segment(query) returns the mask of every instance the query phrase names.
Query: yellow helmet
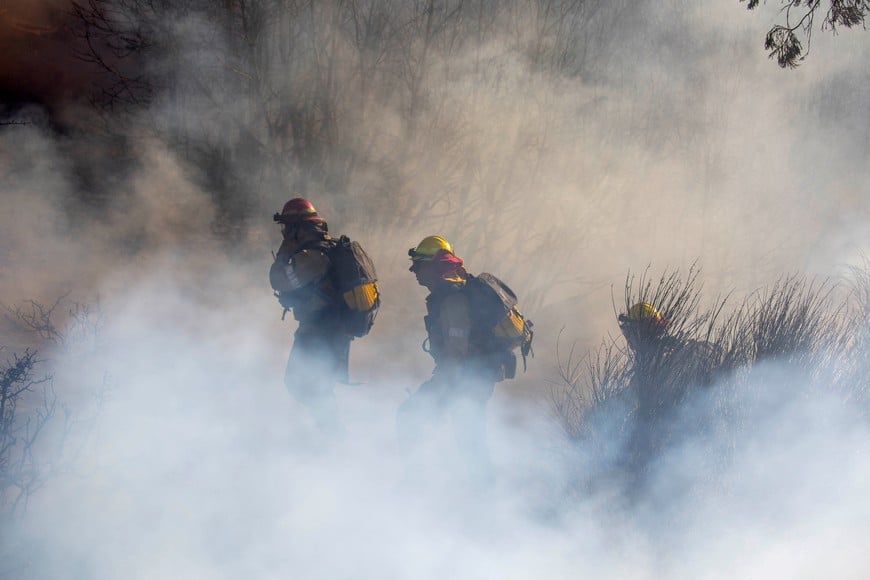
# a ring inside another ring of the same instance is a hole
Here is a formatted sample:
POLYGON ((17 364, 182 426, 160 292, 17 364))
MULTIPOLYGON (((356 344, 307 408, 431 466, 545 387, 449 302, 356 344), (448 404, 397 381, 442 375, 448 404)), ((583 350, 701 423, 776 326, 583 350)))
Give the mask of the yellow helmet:
POLYGON ((659 323, 663 320, 663 317, 659 311, 651 304, 647 302, 640 302, 630 307, 627 314, 628 319, 636 321, 648 320, 659 323))
POLYGON ((413 262, 428 261, 433 260, 437 253, 442 250, 453 253, 453 247, 451 243, 444 238, 436 235, 432 235, 425 238, 418 244, 416 248, 409 249, 408 253, 413 262))
POLYGON ((660 324, 664 321, 664 318, 658 310, 653 305, 648 302, 639 302, 627 310, 628 314, 626 318, 637 322, 644 321, 660 324))

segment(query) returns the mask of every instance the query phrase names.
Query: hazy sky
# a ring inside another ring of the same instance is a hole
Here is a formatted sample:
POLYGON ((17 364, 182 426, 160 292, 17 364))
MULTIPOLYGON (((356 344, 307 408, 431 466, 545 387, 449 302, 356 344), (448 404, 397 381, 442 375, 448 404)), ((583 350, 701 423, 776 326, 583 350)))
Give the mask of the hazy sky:
MULTIPOLYGON (((870 515, 863 485, 868 474, 867 424, 823 394, 797 401, 787 395, 801 380, 775 368, 758 380, 772 393, 758 408, 769 412, 734 460, 725 496, 713 481, 690 494, 680 487, 719 441, 700 438, 661 460, 659 492, 637 506, 625 507, 604 486, 578 498, 565 488, 581 468, 596 475, 601 458, 580 457, 565 463, 546 419, 546 380, 555 376, 557 334, 585 349, 616 330, 611 295, 619 305, 625 272, 701 266, 706 298, 733 290, 738 297, 793 271, 834 278, 870 253, 870 49, 865 31, 815 32, 809 58, 797 70, 780 70, 765 54, 761 42, 777 6, 750 13, 737 0, 704 4, 678 1, 604 10, 595 22, 612 24, 611 35, 582 34, 594 59, 586 75, 549 75, 506 46, 529 30, 496 28, 485 44, 431 55, 434 73, 422 83, 427 103, 414 156, 402 155, 399 100, 382 99, 361 118, 348 116, 348 141, 367 154, 343 195, 314 187, 307 193, 336 233, 347 233, 367 246, 378 268, 385 302, 372 335, 353 344, 352 377, 365 385, 339 388, 339 400, 353 436, 341 449, 319 450, 304 413, 283 391, 281 376, 293 329, 271 295, 266 274, 280 235, 270 218, 293 193, 267 185, 246 189, 256 213, 231 249, 211 229, 218 210, 198 174, 164 142, 146 134, 150 119, 170 123, 180 106, 204 136, 237 151, 241 133, 212 120, 213 106, 178 97, 159 99, 133 128, 135 163, 118 177, 117 156, 65 127, 82 121, 81 98, 92 78, 69 54, 59 3, 7 2, 0 8, 0 93, 15 116, 33 124, 0 127, 0 301, 11 306, 31 298, 50 303, 64 293, 103 314, 96 353, 53 351, 59 385, 84 415, 93 407, 86 394, 107 379, 114 389, 98 421, 82 432, 78 468, 36 496, 28 531, 47 542, 47 574, 86 578, 485 577, 865 577, 870 567, 863 545, 870 515), (418 495, 396 488, 400 474, 392 423, 395 406, 429 374, 432 363, 421 349, 424 292, 407 271, 407 249, 434 232, 448 236, 472 272, 491 271, 513 286, 536 325, 536 357, 521 380, 499 386, 490 408, 492 450, 503 483, 483 502, 456 487, 449 458, 431 487, 418 495), (97 210, 81 211, 77 158, 90 154, 96 178, 118 184, 118 194, 97 210)), ((181 61, 201 65, 220 60, 216 49, 183 51, 181 61)), ((177 29, 209 35, 210 24, 184 20, 177 29)), ((246 100, 216 89, 222 101, 249 113, 246 100)), ((3 343, 16 348, 27 340, 10 327, 3 343)), ((338 70, 335 83, 356 86, 338 70)))

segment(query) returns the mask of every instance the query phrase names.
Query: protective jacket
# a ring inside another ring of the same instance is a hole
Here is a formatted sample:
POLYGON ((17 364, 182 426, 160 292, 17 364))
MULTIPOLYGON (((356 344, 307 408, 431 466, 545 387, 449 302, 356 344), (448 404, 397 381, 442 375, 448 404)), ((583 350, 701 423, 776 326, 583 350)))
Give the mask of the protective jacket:
POLYGON ((325 432, 338 433, 342 431, 335 402, 334 387, 337 382, 347 382, 350 343, 352 339, 342 323, 339 297, 332 284, 330 274, 331 264, 326 252, 332 239, 325 232, 321 237, 302 241, 284 239, 269 272, 270 285, 277 292, 280 304, 291 311, 298 324, 285 372, 284 381, 289 392, 309 408, 318 424, 325 432))
POLYGON ((636 347, 633 352, 634 362, 630 388, 638 396, 638 411, 643 415, 651 416, 655 415, 664 416, 683 402, 686 396, 696 387, 705 387, 710 385, 713 380, 712 371, 718 356, 718 349, 706 341, 692 340, 682 340, 669 336, 663 336, 636 347))
POLYGON ((427 333, 427 347, 436 364, 434 375, 451 374, 458 378, 476 379, 491 383, 505 379, 505 357, 503 352, 491 352, 486 348, 488 343, 475 326, 474 319, 464 281, 458 282, 442 282, 426 299, 427 312, 424 322, 427 333))
POLYGON ((284 240, 271 267, 269 277, 272 288, 278 292, 279 300, 284 307, 292 310, 294 318, 302 325, 319 321, 329 315, 330 309, 334 310, 337 302, 337 294, 329 279, 330 261, 326 254, 330 237, 326 234, 323 239, 303 242, 299 244, 284 240))

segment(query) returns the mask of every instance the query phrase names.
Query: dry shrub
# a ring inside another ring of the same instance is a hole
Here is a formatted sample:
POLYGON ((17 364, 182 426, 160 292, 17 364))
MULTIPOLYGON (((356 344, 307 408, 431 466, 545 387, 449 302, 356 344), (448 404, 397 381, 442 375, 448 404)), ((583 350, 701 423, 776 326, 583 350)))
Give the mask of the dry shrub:
MULTIPOLYGON (((703 307, 699 270, 693 265, 685 276, 678 271, 666 272, 658 279, 628 274, 624 288, 623 312, 638 301, 654 304, 668 322, 668 336, 661 346, 641 355, 626 346, 622 338, 607 337, 597 350, 581 358, 573 349, 565 362, 559 357, 560 383, 553 390, 553 411, 567 439, 576 446, 592 447, 587 453, 611 461, 599 469, 621 471, 631 490, 641 483, 652 460, 688 437, 716 437, 727 443, 717 448, 728 449, 727 441, 734 440, 747 425, 761 382, 752 380, 756 370, 772 362, 802 378, 801 393, 815 389, 833 390, 867 417, 868 365, 870 337, 870 267, 853 269, 849 297, 843 298, 844 285, 790 274, 746 297, 726 312, 727 297, 717 297, 710 306, 703 307)), ((704 469, 713 476, 716 465, 727 463, 727 457, 707 457, 704 469)))

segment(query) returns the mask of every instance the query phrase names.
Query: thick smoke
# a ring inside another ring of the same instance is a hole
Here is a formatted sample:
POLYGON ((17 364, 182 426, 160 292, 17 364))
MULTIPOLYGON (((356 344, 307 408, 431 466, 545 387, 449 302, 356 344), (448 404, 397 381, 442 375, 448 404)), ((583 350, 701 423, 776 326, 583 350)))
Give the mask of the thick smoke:
MULTIPOLYGON (((612 302, 627 272, 700 264, 710 297, 730 291, 743 295, 794 269, 834 277, 869 253, 867 39, 855 31, 815 35, 811 56, 798 70, 780 72, 759 47, 765 23, 736 3, 700 8, 682 3, 587 3, 600 9, 571 23, 583 35, 539 36, 543 12, 515 2, 488 21, 480 42, 435 43, 428 53, 401 36, 358 62, 340 57, 333 78, 343 110, 342 138, 358 164, 340 188, 334 168, 282 166, 280 149, 259 157, 242 155, 260 135, 245 133, 260 107, 278 107, 265 89, 286 89, 319 61, 271 61, 263 80, 226 73, 239 67, 224 58, 235 39, 213 23, 189 14, 162 27, 177 42, 172 66, 162 56, 150 63, 176 90, 159 96, 126 130, 134 138, 117 147, 78 129, 60 133, 42 119, 61 107, 65 123, 98 123, 76 98, 55 98, 23 116, 31 124, 0 127, 0 298, 9 307, 31 298, 49 304, 61 295, 99 309, 102 321, 85 354, 69 343, 43 349, 71 417, 88 421, 50 433, 73 450, 34 496, 9 548, 12 577, 135 577, 499 577, 865 577, 870 563, 860 540, 867 536, 870 507, 863 488, 870 471, 867 417, 785 366, 772 363, 741 383, 729 400, 746 425, 737 438, 693 427, 717 405, 717 397, 700 394, 683 409, 686 439, 654 463, 649 493, 629 501, 609 476, 620 438, 592 449, 565 447, 548 412, 548 382, 555 374, 557 337, 581 351, 615 329, 612 302), (536 322, 536 355, 522 379, 499 385, 489 407, 489 436, 498 484, 486 493, 469 486, 454 455, 448 428, 433 448, 431 480, 420 488, 405 487, 394 431, 395 408, 430 373, 431 361, 420 349, 424 292, 408 272, 405 250, 433 232, 448 236, 472 272, 491 271, 515 286, 524 312, 536 322), (350 435, 333 446, 318 439, 308 416, 284 391, 280 381, 293 330, 268 289, 267 270, 280 236, 270 215, 297 192, 312 199, 333 230, 362 241, 379 268, 384 303, 373 333, 351 346, 352 386, 338 386, 339 406, 350 435), (178 136, 229 152, 217 163, 238 179, 227 203, 210 188, 216 177, 190 161, 201 153, 178 136), (413 77, 419 100, 388 97, 409 90, 378 69, 379 58, 411 68, 428 58, 427 75, 413 77), (247 214, 236 231, 217 227, 228 208, 247 214), (562 50, 579 64, 568 72, 543 56, 562 50), (413 140, 403 124, 412 103, 419 107, 413 140), (265 91, 237 93, 242 82, 261 83, 265 91), (98 203, 80 193, 89 184, 99 185, 98 203)), ((31 339, 7 320, 4 345, 25 348, 31 339)), ((335 24, 320 12, 312 36, 328 40, 335 24)))

